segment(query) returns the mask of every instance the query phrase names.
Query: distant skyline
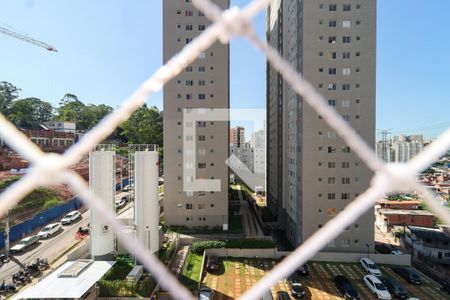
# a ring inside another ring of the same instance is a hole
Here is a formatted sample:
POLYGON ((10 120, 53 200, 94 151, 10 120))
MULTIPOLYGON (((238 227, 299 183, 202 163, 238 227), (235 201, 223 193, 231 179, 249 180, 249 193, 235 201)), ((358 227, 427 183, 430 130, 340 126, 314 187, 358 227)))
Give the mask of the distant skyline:
MULTIPOLYGON (((56 105, 65 93, 75 93, 83 102, 99 104, 103 103, 116 107, 162 64, 162 2, 141 0, 132 1, 104 0, 92 1, 4 0, 0 12, 0 26, 5 27, 9 25, 35 38, 55 46, 60 52, 52 53, 0 33, 0 80, 8 81, 22 89, 21 97, 37 97, 56 105)), ((450 118, 447 110, 450 100, 446 90, 450 83, 450 77, 447 73, 450 68, 450 40, 450 27, 446 22, 450 8, 450 0, 434 0, 432 5, 412 5, 411 1, 401 0, 378 0, 377 71, 377 129, 391 129, 393 134, 403 133, 408 134, 420 133, 433 138, 450 126, 450 118)), ((244 39, 238 38, 231 42, 231 106, 237 108, 265 108, 265 58, 244 39)), ((254 22, 258 34, 263 40, 265 36, 264 13, 260 13, 254 22)), ((148 105, 155 105, 162 110, 162 92, 149 98, 148 105)), ((232 5, 242 6, 250 2, 243 0, 231 0, 232 5)))

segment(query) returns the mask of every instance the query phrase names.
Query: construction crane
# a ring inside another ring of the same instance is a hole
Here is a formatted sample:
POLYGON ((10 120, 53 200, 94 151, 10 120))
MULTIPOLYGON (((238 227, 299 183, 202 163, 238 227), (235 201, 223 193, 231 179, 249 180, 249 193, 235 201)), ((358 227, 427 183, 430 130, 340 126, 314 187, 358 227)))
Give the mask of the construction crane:
POLYGON ((58 52, 56 48, 48 44, 30 37, 26 35, 0 26, 0 33, 2 33, 8 35, 12 37, 35 45, 43 48, 49 51, 54 52, 58 52))

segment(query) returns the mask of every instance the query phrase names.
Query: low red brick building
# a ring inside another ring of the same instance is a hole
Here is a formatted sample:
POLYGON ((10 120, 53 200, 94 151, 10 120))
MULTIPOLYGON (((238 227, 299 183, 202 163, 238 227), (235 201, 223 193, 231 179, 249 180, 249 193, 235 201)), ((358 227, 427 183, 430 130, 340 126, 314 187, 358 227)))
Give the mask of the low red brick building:
POLYGON ((382 231, 387 232, 391 230, 393 226, 409 226, 430 227, 428 228, 434 227, 435 221, 435 215, 429 211, 423 210, 412 210, 398 209, 380 208, 376 210, 376 224, 382 231))
POLYGON ((379 204, 381 208, 398 209, 415 210, 420 209, 420 205, 422 204, 422 201, 418 200, 405 200, 400 201, 394 200, 395 201, 385 200, 379 200, 378 203, 379 204))

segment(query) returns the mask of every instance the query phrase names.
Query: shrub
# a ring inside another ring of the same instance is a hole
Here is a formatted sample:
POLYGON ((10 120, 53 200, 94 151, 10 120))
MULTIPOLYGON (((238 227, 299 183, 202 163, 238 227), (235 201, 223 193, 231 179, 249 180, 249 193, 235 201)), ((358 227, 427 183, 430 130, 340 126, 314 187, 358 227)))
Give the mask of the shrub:
POLYGON ((238 240, 218 241, 208 241, 194 242, 191 246, 191 252, 198 254, 202 254, 205 249, 216 248, 231 248, 250 249, 273 248, 275 247, 275 243, 271 240, 249 239, 236 239, 238 240))

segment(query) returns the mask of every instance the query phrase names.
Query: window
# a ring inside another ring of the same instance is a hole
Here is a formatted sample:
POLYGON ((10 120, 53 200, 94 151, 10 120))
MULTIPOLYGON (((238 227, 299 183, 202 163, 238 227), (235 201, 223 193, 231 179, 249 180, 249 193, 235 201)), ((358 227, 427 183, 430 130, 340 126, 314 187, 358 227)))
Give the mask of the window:
POLYGON ((328 147, 328 153, 335 153, 336 152, 336 148, 334 147, 330 147, 332 146, 328 147))
POLYGON ((192 38, 186 38, 185 43, 188 44, 192 41, 192 38))
POLYGON ((199 135, 198 138, 199 141, 206 141, 206 136, 204 135, 199 135))
POLYGON ((336 27, 337 21, 335 20, 329 20, 329 27, 336 27))
POLYGON ((356 9, 360 9, 361 8, 361 4, 357 4, 356 7, 356 9))
POLYGON ((323 68, 319 68, 319 72, 323 72, 323 68))
POLYGON ((345 247, 349 247, 350 246, 350 242, 352 242, 348 239, 343 240, 340 242, 342 242, 342 246, 345 247))
POLYGON ((328 131, 327 133, 327 137, 331 139, 336 138, 336 132, 334 131, 328 131))
POLYGON ((349 76, 351 72, 351 69, 349 68, 343 68, 342 71, 342 75, 347 76, 349 76))
POLYGON ((181 99, 182 98, 181 94, 177 94, 177 98, 181 99))
POLYGON ((349 20, 344 20, 342 24, 343 28, 351 28, 351 21, 349 20))
POLYGON ((181 15, 181 10, 177 10, 176 13, 177 15, 181 15))
POLYGON ((210 207, 213 208, 214 206, 214 204, 210 204, 210 207))
POLYGON ((346 146, 343 146, 342 148, 342 152, 345 153, 350 153, 350 147, 346 146))
POLYGON ((328 73, 330 75, 336 75, 336 68, 329 68, 328 73))
POLYGON ((347 108, 351 106, 351 101, 349 100, 342 100, 342 107, 343 107, 347 108))
POLYGON ((328 84, 328 90, 336 90, 336 84, 332 83, 328 84))
POLYGON ((350 178, 348 177, 343 177, 342 180, 342 184, 350 184, 350 178))
POLYGON ((348 193, 342 193, 341 195, 341 199, 344 200, 349 200, 350 198, 350 194, 348 193))
POLYGON ((193 11, 189 10, 186 10, 185 12, 185 16, 193 16, 193 11))
POLYGON ((206 56, 206 52, 201 52, 198 56, 199 59, 205 59, 207 55, 206 56))
POLYGON ((343 7, 343 11, 351 11, 351 5, 349 4, 344 4, 343 7))
POLYGON ((186 80, 186 86, 193 86, 193 80, 186 80))
POLYGON ((328 100, 329 107, 330 106, 334 106, 332 107, 336 106, 336 100, 328 100))
POLYGON ((335 52, 328 52, 328 59, 332 59, 333 60, 337 58, 337 53, 335 52))
POLYGON ((200 24, 199 26, 198 24, 198 30, 200 31, 204 31, 206 27, 204 24, 200 24))
POLYGON ((337 5, 333 4, 330 4, 329 7, 329 11, 336 11, 337 9, 337 5))
POLYGON ((356 52, 355 54, 358 58, 360 56, 360 52, 356 52))
POLYGON ((199 17, 205 16, 203 12, 201 11, 199 11, 198 14, 199 17))
POLYGON ((188 72, 192 72, 193 70, 192 66, 187 66, 189 67, 186 67, 185 71, 188 72))
POLYGON ((198 127, 202 128, 206 127, 206 122, 204 121, 198 121, 197 123, 198 127))
POLYGON ((337 39, 335 38, 337 37, 333 36, 328 38, 328 42, 331 44, 335 44, 337 39))
POLYGON ((192 204, 186 204, 186 209, 188 210, 192 210, 193 206, 192 204))
POLYGON ((334 200, 335 198, 335 193, 329 193, 328 192, 327 197, 329 200, 334 200))
POLYGON ((199 86, 205 86, 206 84, 205 80, 199 80, 198 83, 199 86))
POLYGON ((199 66, 198 69, 199 72, 205 72, 205 68, 206 70, 205 66, 199 66))
POLYGON ((192 100, 192 95, 190 94, 186 94, 186 100, 192 100))
POLYGON ((206 154, 206 150, 204 149, 199 149, 198 152, 199 156, 205 156, 206 154))
POLYGON ((204 94, 199 94, 198 96, 198 100, 205 100, 206 99, 206 95, 204 94))
POLYGON ((329 177, 328 180, 328 184, 335 184, 336 182, 335 177, 329 177))
POLYGON ((341 167, 344 168, 349 168, 350 163, 348 162, 342 162, 341 167))
POLYGON ((343 43, 346 44, 351 43, 351 37, 349 36, 343 36, 343 43))
POLYGON ((336 214, 336 208, 328 208, 327 210, 327 214, 329 217, 337 215, 336 214))
POLYGON ((336 163, 334 162, 328 162, 328 168, 335 168, 336 167, 336 163))
POLYGON ((185 27, 186 30, 188 31, 192 31, 193 30, 193 26, 191 24, 187 24, 185 27))
POLYGON ((191 135, 187 135, 185 136, 186 140, 187 141, 193 141, 193 136, 191 135))
POLYGON ((343 59, 350 59, 351 57, 351 56, 350 52, 343 52, 343 59))
POLYGON ((356 20, 356 25, 360 25, 361 23, 361 21, 360 20, 356 20))
POLYGON ((351 89, 351 85, 349 84, 343 84, 342 86, 342 90, 347 91, 351 89))

